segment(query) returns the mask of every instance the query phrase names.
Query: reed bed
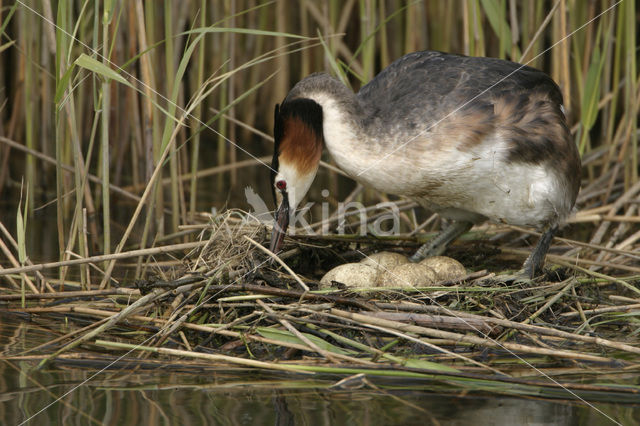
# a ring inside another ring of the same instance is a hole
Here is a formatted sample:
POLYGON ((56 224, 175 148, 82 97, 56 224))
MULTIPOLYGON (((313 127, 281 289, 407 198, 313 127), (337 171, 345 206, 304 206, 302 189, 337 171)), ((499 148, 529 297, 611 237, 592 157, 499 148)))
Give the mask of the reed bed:
POLYGON ((0 82, 0 191, 3 200, 0 279, 0 308, 52 330, 58 336, 46 345, 10 356, 44 363, 76 357, 106 357, 128 367, 149 356, 191 364, 216 363, 285 371, 303 375, 354 376, 345 386, 365 383, 367 377, 433 380, 439 388, 567 398, 567 389, 588 400, 612 399, 637 402, 639 388, 624 384, 637 373, 640 263, 638 133, 639 84, 636 3, 630 0, 523 2, 492 0, 437 1, 359 0, 317 2, 298 0, 294 9, 288 1, 89 2, 62 0, 0 4, 0 82), (536 236, 531 230, 491 225, 476 228, 446 253, 462 262, 469 273, 465 279, 422 288, 378 291, 316 290, 319 277, 331 267, 381 249, 408 253, 442 226, 437 216, 421 217, 410 202, 367 191, 344 178, 328 159, 310 196, 320 200, 319 188, 329 188, 330 217, 311 225, 325 235, 299 235, 288 240, 286 253, 277 260, 263 252, 269 230, 235 208, 247 209, 245 185, 269 195, 267 182, 272 110, 296 81, 313 71, 328 70, 356 90, 386 65, 406 52, 427 49, 508 59, 546 70, 562 88, 571 130, 583 159, 584 175, 576 213, 548 254, 546 276, 525 284, 510 277, 528 253, 536 236), (401 213, 401 234, 391 237, 350 235, 364 223, 354 214, 338 227, 335 213, 340 202, 356 200, 374 214, 378 203, 394 203, 401 213), (49 257, 40 250, 48 239, 55 241, 49 257), (55 218, 48 233, 41 225, 46 217, 55 218), (71 324, 74 330, 62 332, 61 324, 71 324))

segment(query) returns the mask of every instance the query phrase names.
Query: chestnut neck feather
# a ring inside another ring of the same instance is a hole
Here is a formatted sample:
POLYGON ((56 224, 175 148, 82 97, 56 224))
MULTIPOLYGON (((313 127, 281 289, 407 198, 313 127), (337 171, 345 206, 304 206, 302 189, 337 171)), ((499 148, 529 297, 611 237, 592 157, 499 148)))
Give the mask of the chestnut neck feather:
POLYGON ((316 168, 321 156, 323 145, 322 140, 322 136, 317 133, 303 121, 295 117, 291 117, 286 120, 284 124, 285 129, 284 136, 280 142, 279 147, 279 161, 293 165, 301 175, 305 175, 311 172, 316 168))
POLYGON ((274 137, 275 143, 271 175, 272 185, 281 161, 291 165, 297 169, 300 174, 306 174, 314 170, 320 159, 323 150, 322 109, 315 101, 308 99, 295 99, 285 102, 280 106, 276 104, 274 122, 274 137))

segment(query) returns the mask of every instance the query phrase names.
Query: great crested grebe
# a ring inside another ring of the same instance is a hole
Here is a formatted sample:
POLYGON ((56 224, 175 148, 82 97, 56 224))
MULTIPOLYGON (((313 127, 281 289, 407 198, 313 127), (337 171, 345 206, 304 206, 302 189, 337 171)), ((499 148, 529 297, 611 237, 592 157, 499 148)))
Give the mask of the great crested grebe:
POLYGON ((280 249, 289 221, 289 216, 307 192, 316 174, 324 145, 341 169, 356 180, 379 191, 406 197, 452 221, 444 231, 418 249, 411 261, 443 253, 448 244, 476 224, 486 220, 535 228, 545 232, 524 265, 524 273, 532 278, 540 269, 554 234, 572 210, 579 190, 581 170, 579 154, 568 129, 563 111, 561 92, 553 80, 541 71, 509 61, 482 57, 468 57, 425 50, 405 55, 387 67, 356 94, 328 74, 315 73, 298 82, 290 91, 280 106, 276 105, 274 126, 275 146, 271 175, 277 210, 270 248, 274 253, 280 249))

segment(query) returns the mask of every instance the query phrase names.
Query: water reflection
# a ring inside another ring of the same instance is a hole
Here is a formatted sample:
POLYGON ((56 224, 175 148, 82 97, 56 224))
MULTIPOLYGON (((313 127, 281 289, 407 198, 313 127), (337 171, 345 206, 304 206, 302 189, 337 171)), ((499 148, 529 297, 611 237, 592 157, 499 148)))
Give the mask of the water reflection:
MULTIPOLYGON (((34 424, 86 425, 91 424, 119 425, 247 425, 264 424, 287 425, 419 425, 495 425, 528 424, 589 425, 614 424, 600 413, 584 405, 571 402, 499 397, 480 394, 450 395, 441 384, 422 381, 374 380, 373 385, 351 390, 332 390, 327 388, 341 378, 271 374, 254 370, 222 369, 209 365, 187 367, 183 364, 173 366, 153 360, 135 363, 139 368, 133 369, 124 362, 118 362, 115 369, 107 368, 114 358, 108 353, 65 358, 42 371, 33 370, 38 361, 14 357, 53 338, 47 330, 15 316, 5 316, 0 313, 0 339, 2 346, 0 365, 0 418, 3 425, 34 424)), ((640 420, 640 408, 628 405, 599 404, 598 408, 621 424, 637 424, 640 420)))
MULTIPOLYGON (((228 374, 205 377, 188 374, 167 374, 160 371, 122 376, 98 377, 84 383, 93 373, 88 371, 51 371, 28 373, 28 378, 4 363, 0 368, 0 388, 3 396, 0 402, 0 414, 4 424, 19 424, 30 418, 27 424, 92 424, 123 425, 158 424, 195 425, 206 424, 239 425, 271 424, 284 425, 305 425, 440 424, 457 425, 478 424, 482 425, 499 424, 611 424, 603 416, 584 407, 553 402, 509 398, 473 397, 458 397, 434 394, 426 391, 394 391, 380 390, 332 391, 312 389, 313 383, 280 381, 276 382, 267 381, 260 385, 253 380, 249 386, 244 379, 251 378, 251 373, 237 374, 234 382, 228 374), (52 406, 46 407, 72 388, 77 388, 52 406)), ((607 411, 615 411, 610 406, 607 411)))

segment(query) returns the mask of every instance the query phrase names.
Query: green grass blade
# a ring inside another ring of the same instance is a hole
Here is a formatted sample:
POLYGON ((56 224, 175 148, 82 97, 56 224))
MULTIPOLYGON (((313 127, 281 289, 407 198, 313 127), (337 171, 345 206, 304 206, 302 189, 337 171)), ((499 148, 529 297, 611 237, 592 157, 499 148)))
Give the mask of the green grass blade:
POLYGON ((411 368, 439 371, 448 372, 459 372, 459 370, 449 366, 426 360, 412 358, 408 358, 404 360, 403 366, 411 368))
POLYGON ((0 53, 1 53, 7 49, 15 45, 15 41, 13 40, 0 46, 0 53))
MULTIPOLYGON (((256 331, 263 337, 287 343, 294 343, 306 346, 306 343, 291 333, 287 331, 263 327, 258 327, 256 331)), ((344 355, 355 355, 357 352, 337 347, 314 335, 306 333, 301 333, 320 348, 329 352, 344 355)))
MULTIPOLYGON (((500 41, 500 56, 503 57, 510 56, 510 50, 512 46, 512 39, 510 27, 506 19, 506 12, 503 4, 502 4, 497 0, 481 0, 482 6, 492 28, 497 35, 500 41)), ((515 47, 516 58, 520 58, 521 53, 519 48, 515 47)))
MULTIPOLYGON (((23 211, 22 206, 22 195, 17 208, 16 223, 16 228, 18 248, 18 257, 21 264, 24 265, 27 260, 26 249, 26 226, 27 222, 28 202, 28 195, 25 195, 25 206, 23 211)), ((28 185, 26 191, 28 193, 28 185)))
POLYGON ((123 84, 129 87, 134 88, 124 77, 122 77, 119 73, 93 58, 83 53, 76 60, 74 64, 86 69, 99 75, 106 79, 111 79, 123 84))
POLYGON ((585 85, 585 89, 581 105, 581 122, 586 131, 589 131, 593 126, 596 120, 598 113, 598 109, 600 82, 600 78, 604 63, 605 56, 600 54, 600 49, 596 47, 593 52, 591 63, 588 70, 585 85))
POLYGON ((297 34, 283 32, 263 30, 240 28, 218 27, 207 27, 203 28, 197 28, 177 34, 177 36, 193 34, 202 34, 225 33, 232 33, 249 35, 262 36, 283 37, 308 40, 308 37, 297 34))
POLYGON ((350 87, 345 71, 341 65, 338 62, 331 52, 330 48, 322 36, 318 29, 318 37, 324 49, 325 54, 334 73, 339 80, 348 87, 350 87))

